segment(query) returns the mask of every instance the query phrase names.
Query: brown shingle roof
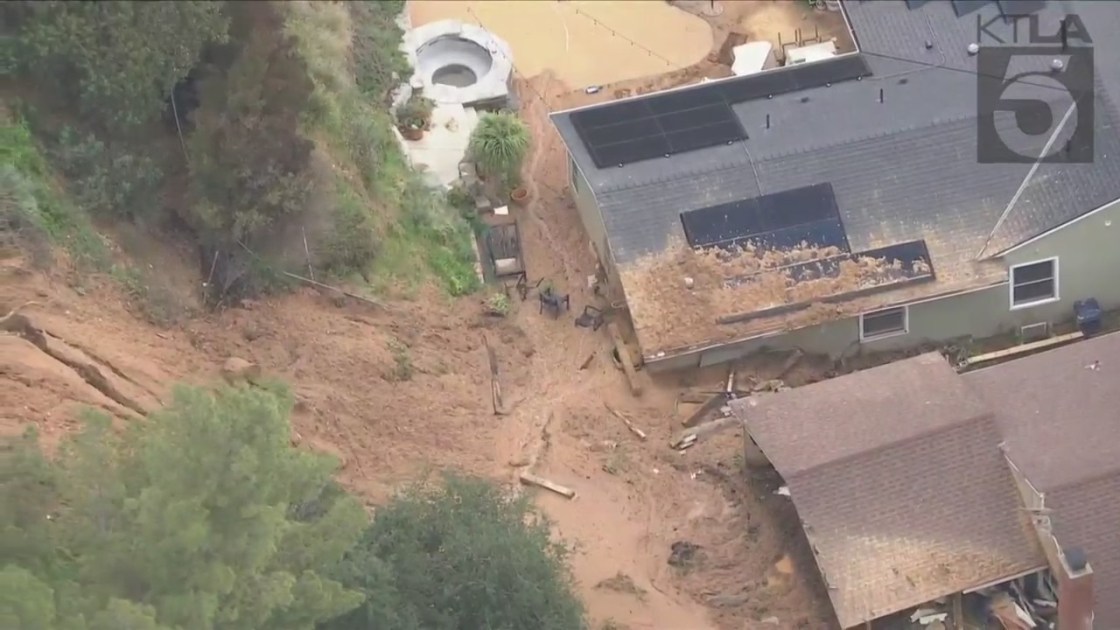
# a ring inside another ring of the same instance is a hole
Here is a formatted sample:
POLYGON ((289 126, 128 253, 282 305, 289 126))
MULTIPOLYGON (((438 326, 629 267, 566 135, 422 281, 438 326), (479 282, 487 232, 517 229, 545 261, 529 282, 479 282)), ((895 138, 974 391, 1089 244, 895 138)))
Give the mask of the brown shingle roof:
POLYGON ((1103 628, 1120 628, 1120 522, 1120 419, 1120 334, 1109 334, 967 374, 965 378, 997 409, 997 417, 1008 446, 1008 455, 1037 489, 1045 494, 1046 506, 1053 510, 1052 519, 1055 535, 1061 545, 1083 547, 1095 572, 1096 623, 1103 628))
POLYGON ((1080 341, 1066 346, 968 373, 963 376, 994 409, 1007 442, 1010 457, 1039 490, 1046 491, 1120 470, 1120 439, 1100 439, 1104 436, 1120 436, 1120 334, 1110 334, 1080 341))
POLYGON ((747 419, 751 434, 777 469, 787 476, 879 448, 913 439, 986 414, 988 409, 938 353, 923 355, 824 381, 773 396, 748 398, 742 405, 742 415, 747 419))
POLYGON ((953 593, 1045 566, 1044 558, 1021 509, 1013 479, 999 449, 999 430, 985 407, 940 356, 933 353, 763 398, 734 403, 752 436, 786 480, 828 590, 839 623, 846 628, 953 593))

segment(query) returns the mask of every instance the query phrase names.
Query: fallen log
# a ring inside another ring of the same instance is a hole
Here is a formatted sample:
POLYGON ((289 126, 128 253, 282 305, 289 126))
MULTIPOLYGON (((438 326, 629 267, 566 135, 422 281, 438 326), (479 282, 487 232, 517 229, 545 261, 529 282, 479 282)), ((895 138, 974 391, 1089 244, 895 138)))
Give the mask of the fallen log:
POLYGON ((630 419, 620 412, 612 408, 604 402, 605 408, 624 423, 627 428, 634 434, 642 440, 647 439, 647 434, 642 430, 636 427, 630 419))
POLYGON ((491 395, 493 411, 494 415, 505 415, 505 409, 499 376, 499 370, 498 363, 495 351, 489 343, 485 333, 482 337, 484 345, 486 349, 489 366, 491 381, 491 395))
POLYGON ((575 491, 571 489, 534 474, 528 472, 524 472, 519 475, 520 482, 525 485, 530 485, 540 487, 551 491, 572 500, 575 496, 575 491))

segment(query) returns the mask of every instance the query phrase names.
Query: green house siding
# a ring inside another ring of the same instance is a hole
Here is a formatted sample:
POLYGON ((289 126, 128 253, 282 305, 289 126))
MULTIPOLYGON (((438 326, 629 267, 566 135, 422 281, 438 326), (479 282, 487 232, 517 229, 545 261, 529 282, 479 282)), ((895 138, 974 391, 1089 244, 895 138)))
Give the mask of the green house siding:
POLYGON ((1038 318, 1057 321, 1071 317, 1074 301, 1094 296, 1106 310, 1120 308, 1120 203, 1114 203, 1091 215, 1009 253, 1004 257, 1009 266, 1033 262, 1054 257, 1058 257, 1059 301, 1025 309, 1038 318))
POLYGON ((908 308, 908 332, 875 340, 860 341, 858 317, 839 320, 782 334, 714 347, 660 360, 647 357, 651 370, 666 370, 711 365, 734 360, 762 349, 787 350, 798 348, 806 352, 824 354, 834 357, 907 348, 926 343, 940 343, 963 338, 983 338, 1016 331, 1022 326, 1043 322, 1055 324, 1072 319, 1074 301, 1094 296, 1106 310, 1120 308, 1120 203, 1115 203, 1007 254, 1004 258, 1009 270, 1016 265, 1057 258, 1058 300, 1012 310, 1010 287, 1006 283, 944 298, 910 304, 908 308))

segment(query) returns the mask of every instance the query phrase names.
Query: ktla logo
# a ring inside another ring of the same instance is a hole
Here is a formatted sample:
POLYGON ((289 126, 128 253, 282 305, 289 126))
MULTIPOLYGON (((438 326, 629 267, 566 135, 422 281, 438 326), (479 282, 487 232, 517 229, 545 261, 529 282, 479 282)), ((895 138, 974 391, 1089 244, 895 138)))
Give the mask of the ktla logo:
POLYGON ((1091 39, 1082 21, 1075 15, 1066 15, 1053 34, 1042 33, 1038 15, 995 18, 983 23, 978 19, 977 40, 997 43, 978 47, 977 53, 978 161, 982 163, 1087 163, 1093 161, 1094 111, 1094 59, 1091 39), (1027 40, 1023 46, 1019 41, 1020 25, 1025 22, 1029 27, 1027 40), (1010 33, 995 31, 996 19, 1010 27, 1010 33))

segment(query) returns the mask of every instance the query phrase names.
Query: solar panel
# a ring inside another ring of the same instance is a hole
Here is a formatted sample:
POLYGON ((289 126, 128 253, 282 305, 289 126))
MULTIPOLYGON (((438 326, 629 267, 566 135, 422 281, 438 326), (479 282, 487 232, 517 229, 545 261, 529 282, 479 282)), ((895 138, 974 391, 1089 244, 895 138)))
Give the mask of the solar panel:
POLYGON ((915 240, 857 253, 857 256, 862 257, 880 258, 885 259, 889 262, 897 261, 899 265, 900 276, 904 279, 910 279, 928 276, 933 276, 934 272, 927 246, 924 240, 915 240))
POLYGON ((690 245, 694 247, 738 247, 750 242, 768 248, 785 249, 797 247, 806 242, 819 247, 836 247, 845 252, 850 250, 831 185, 824 183, 681 213, 682 225, 690 245))
POLYGON ((743 140, 748 137, 730 105, 871 75, 870 70, 862 55, 841 56, 827 61, 807 63, 744 77, 738 77, 702 86, 677 90, 574 112, 569 117, 597 167, 606 168, 743 140))
POLYGON ((928 2, 930 0, 906 0, 907 5, 909 9, 915 9, 928 2))
POLYGON ((979 10, 990 4, 995 0, 951 0, 955 13, 959 18, 979 10))
POLYGON ((635 101, 626 101, 599 108, 574 112, 571 116, 572 123, 598 168, 605 168, 746 139, 747 135, 735 115, 720 93, 698 89, 679 91, 635 101))

